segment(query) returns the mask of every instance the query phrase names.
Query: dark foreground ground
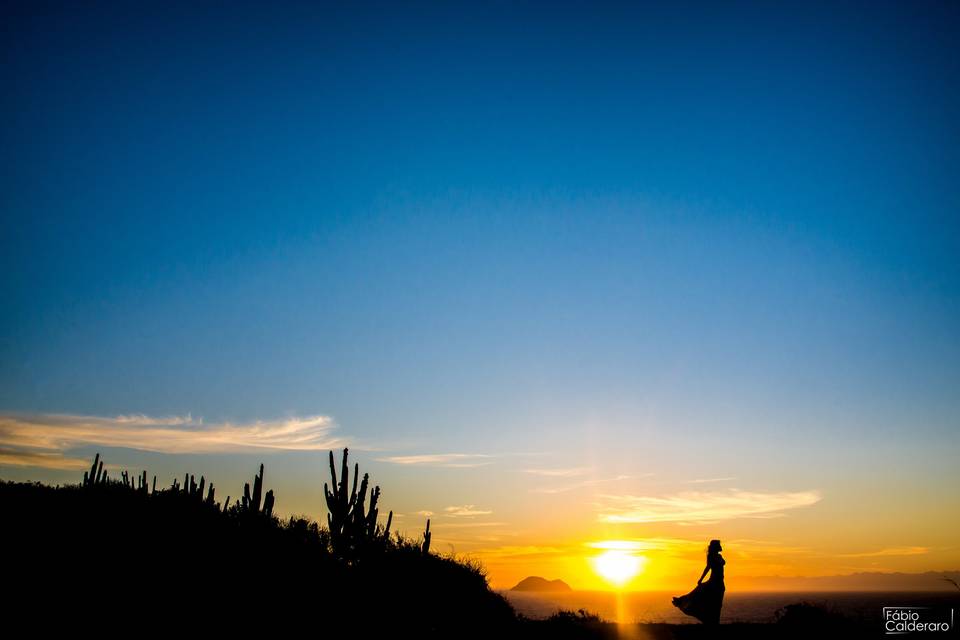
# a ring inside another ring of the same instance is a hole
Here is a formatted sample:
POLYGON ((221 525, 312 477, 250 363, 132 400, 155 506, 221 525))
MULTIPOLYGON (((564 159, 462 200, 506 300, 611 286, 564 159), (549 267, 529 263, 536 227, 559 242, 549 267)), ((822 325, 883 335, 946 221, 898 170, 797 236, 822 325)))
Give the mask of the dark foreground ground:
POLYGON ((825 633, 832 637, 877 637, 883 633, 816 606, 800 605, 784 613, 777 624, 726 624, 712 629, 701 625, 646 624, 620 627, 586 612, 562 612, 546 620, 531 620, 517 614, 504 597, 489 588, 482 566, 424 549, 423 541, 377 534, 353 541, 348 549, 332 542, 329 528, 303 518, 279 519, 266 509, 216 503, 209 494, 177 487, 155 489, 130 481, 59 487, 0 481, 0 504, 4 513, 0 533, 4 560, 2 605, 6 623, 42 636, 78 631, 101 634, 185 636, 200 633, 289 636, 372 638, 386 636, 429 638, 657 639, 810 637, 825 633))
POLYGON ((748 640, 766 638, 816 638, 822 636, 830 638, 873 638, 885 635, 877 625, 854 622, 814 606, 798 605, 793 614, 789 613, 777 623, 727 623, 712 627, 696 624, 645 623, 632 625, 619 625, 601 620, 585 612, 562 612, 547 620, 525 622, 521 636, 526 638, 654 640, 737 639, 748 640))

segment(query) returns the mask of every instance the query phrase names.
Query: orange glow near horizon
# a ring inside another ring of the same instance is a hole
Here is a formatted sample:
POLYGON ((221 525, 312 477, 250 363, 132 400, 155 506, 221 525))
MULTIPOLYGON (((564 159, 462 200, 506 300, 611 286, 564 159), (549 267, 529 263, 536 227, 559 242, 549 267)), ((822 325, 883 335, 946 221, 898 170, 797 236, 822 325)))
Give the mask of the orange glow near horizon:
MULTIPOLYGON (((685 593, 694 585, 705 565, 706 536, 691 538, 653 537, 642 539, 615 539, 586 541, 561 540, 549 545, 537 545, 532 542, 508 546, 480 546, 465 554, 482 562, 495 589, 509 589, 528 576, 562 579, 577 591, 672 591, 676 594, 685 593)), ((828 590, 869 590, 874 588, 867 578, 857 581, 833 578, 873 571, 882 573, 933 571, 942 570, 938 565, 949 566, 949 552, 943 552, 948 560, 930 560, 934 550, 890 550, 868 555, 838 550, 820 554, 805 548, 732 537, 724 539, 724 555, 729 570, 726 579, 728 589, 739 591, 828 590), (910 566, 906 562, 927 559, 928 565, 910 566), (819 577, 830 578, 813 583, 819 577), (894 554, 911 553, 903 557, 894 554)), ((929 578, 929 589, 944 587, 935 579, 929 578)), ((917 583, 919 589, 925 585, 921 575, 917 583)))
MULTIPOLYGON (((848 480, 803 474, 779 485, 758 474, 734 480, 719 470, 702 478, 672 468, 678 463, 666 454, 637 462, 608 448, 549 463, 540 453, 498 457, 488 454, 430 453, 390 456, 361 450, 351 458, 379 485, 387 487, 381 509, 393 511, 392 531, 416 540, 430 519, 434 552, 479 561, 494 589, 509 589, 530 575, 562 580, 576 591, 689 591, 704 568, 708 541, 721 539, 727 564, 725 579, 729 591, 874 590, 908 583, 911 590, 937 590, 949 586, 936 572, 956 572, 960 557, 954 538, 960 523, 960 510, 947 508, 940 488, 948 485, 949 467, 929 467, 930 477, 915 475, 906 483, 898 476, 861 469, 856 458, 843 471, 852 473, 848 480), (913 574, 895 583, 879 574, 913 574)), ((270 486, 280 496, 276 513, 327 521, 322 485, 330 481, 327 458, 312 449, 337 442, 332 419, 318 416, 243 423, 209 422, 190 416, 151 417, 139 414, 108 417, 73 415, 0 416, 0 477, 9 480, 73 483, 91 460, 81 458, 80 444, 110 448, 110 470, 146 469, 166 481, 197 470, 195 456, 228 449, 207 478, 221 487, 242 486, 261 459, 246 449, 270 449, 267 471, 270 486), (294 445, 308 447, 299 453, 283 452, 294 445)))

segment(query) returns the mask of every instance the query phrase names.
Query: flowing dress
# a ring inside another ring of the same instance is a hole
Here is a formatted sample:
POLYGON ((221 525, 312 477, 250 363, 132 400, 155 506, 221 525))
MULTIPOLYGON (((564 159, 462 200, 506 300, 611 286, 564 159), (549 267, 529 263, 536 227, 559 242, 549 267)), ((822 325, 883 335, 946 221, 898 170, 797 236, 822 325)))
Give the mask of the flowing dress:
POLYGON ((723 573, 725 561, 719 554, 710 554, 714 557, 708 557, 708 565, 710 569, 710 575, 707 581, 699 584, 690 592, 682 596, 673 598, 673 604, 686 614, 697 618, 705 624, 718 624, 725 588, 723 580, 723 573))

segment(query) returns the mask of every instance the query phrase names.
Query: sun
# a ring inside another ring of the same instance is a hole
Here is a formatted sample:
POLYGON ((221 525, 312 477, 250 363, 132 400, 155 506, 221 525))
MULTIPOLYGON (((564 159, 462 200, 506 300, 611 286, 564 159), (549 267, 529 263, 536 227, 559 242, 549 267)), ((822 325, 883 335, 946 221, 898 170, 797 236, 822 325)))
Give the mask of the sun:
POLYGON ((645 558, 634 554, 629 551, 620 549, 611 549, 590 559, 596 573, 613 585, 619 587, 624 585, 641 572, 645 563, 645 558))

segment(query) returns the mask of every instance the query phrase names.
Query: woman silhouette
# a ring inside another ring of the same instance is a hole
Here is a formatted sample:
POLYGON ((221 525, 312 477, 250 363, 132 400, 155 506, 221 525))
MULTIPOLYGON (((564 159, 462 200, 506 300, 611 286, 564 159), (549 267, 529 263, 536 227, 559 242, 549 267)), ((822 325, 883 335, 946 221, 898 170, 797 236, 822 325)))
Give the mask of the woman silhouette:
POLYGON ((723 579, 725 561, 720 554, 722 550, 719 539, 710 541, 707 551, 706 565, 695 589, 685 595, 673 598, 673 604, 686 614, 697 618, 705 624, 718 624, 725 588, 723 579), (704 584, 703 579, 710 572, 709 580, 704 584))

